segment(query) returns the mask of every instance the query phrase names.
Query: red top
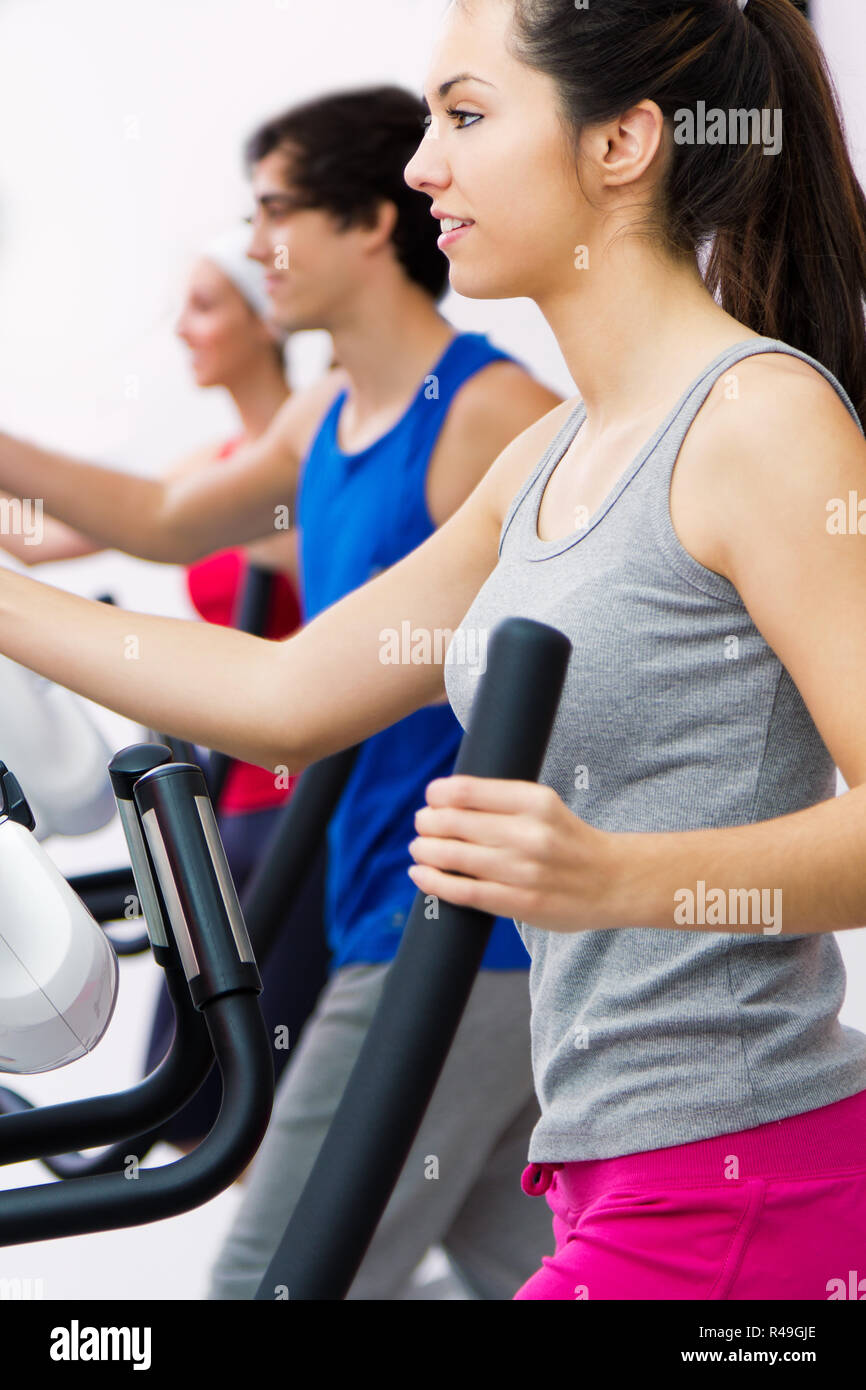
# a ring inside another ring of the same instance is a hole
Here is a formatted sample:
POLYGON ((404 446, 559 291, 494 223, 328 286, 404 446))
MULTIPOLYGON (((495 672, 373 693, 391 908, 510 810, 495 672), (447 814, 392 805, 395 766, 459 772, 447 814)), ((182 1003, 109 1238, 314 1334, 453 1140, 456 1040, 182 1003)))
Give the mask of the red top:
MULTIPOLYGON (((192 603, 202 618, 211 623, 231 626, 238 594, 244 581, 248 566, 247 558, 242 547, 218 552, 186 567, 187 586, 192 603)), ((289 775, 287 786, 275 785, 275 774, 268 769, 233 760, 226 778, 219 806, 221 813, 238 814, 280 805, 289 798, 299 775, 289 775)), ((289 575, 276 573, 267 625, 263 636, 272 639, 284 638, 297 629, 301 622, 301 612, 295 587, 289 575)), ((227 459, 243 441, 242 437, 230 441, 220 449, 216 459, 227 459)))

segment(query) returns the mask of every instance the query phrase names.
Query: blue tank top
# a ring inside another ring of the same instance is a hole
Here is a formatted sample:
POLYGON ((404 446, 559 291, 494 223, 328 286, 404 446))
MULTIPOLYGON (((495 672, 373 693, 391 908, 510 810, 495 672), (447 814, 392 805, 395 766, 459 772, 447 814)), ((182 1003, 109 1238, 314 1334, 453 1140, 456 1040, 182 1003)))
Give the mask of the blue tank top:
MULTIPOLYGON (((469 378, 494 360, 515 360, 477 333, 457 333, 420 387, 407 411, 392 429, 359 453, 345 454, 337 444, 339 419, 347 392, 337 395, 303 461, 297 503, 303 620, 307 621, 407 555, 436 530, 426 506, 425 483, 429 462, 454 395, 469 378)), ((406 870, 414 863, 407 846, 416 835, 414 816, 425 803, 425 787, 432 779, 451 775, 463 732, 449 704, 422 708, 364 741, 329 828, 324 911, 332 971, 348 964, 393 960, 417 890, 406 870)), ((529 969, 529 957, 511 918, 496 918, 481 969, 529 969)))

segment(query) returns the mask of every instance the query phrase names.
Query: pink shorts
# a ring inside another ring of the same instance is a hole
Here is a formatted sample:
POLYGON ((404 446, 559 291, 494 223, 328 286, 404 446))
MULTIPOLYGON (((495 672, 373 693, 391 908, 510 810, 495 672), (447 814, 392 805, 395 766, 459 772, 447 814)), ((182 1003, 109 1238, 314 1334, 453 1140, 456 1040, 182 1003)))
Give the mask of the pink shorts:
POLYGON ((531 1196, 544 1194, 553 1214, 554 1255, 542 1258, 542 1267, 513 1295, 516 1300, 866 1300, 866 1090, 833 1104, 747 1130, 681 1145, 610 1158, 566 1163, 531 1163, 522 1174, 522 1189, 531 1196))

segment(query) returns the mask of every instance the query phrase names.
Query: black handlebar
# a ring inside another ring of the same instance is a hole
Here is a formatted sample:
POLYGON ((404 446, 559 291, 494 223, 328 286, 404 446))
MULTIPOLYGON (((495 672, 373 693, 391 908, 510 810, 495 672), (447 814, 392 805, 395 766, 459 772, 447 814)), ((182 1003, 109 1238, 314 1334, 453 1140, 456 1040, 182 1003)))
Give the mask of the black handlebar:
MULTIPOLYGON (((136 1135, 136 1153, 142 1158, 160 1139, 169 1119, 190 1100, 208 1076, 214 1060, 206 1029, 192 1003, 175 948, 169 958, 156 958, 166 969, 166 983, 175 1014, 175 1031, 169 1053, 145 1080, 131 1089, 88 1100, 83 1115, 80 1101, 38 1108, 12 1089, 0 1086, 0 1164, 39 1158, 54 1175, 65 1178, 106 1173, 121 1167, 129 1145, 123 1136, 136 1135), (74 1150, 108 1144, 113 1146, 96 1155, 85 1155, 74 1150), (57 1143, 53 1155, 46 1146, 57 1143), (12 1117, 27 1115, 26 1123, 12 1117)), ((286 906, 301 888, 359 752, 357 745, 310 765, 301 775, 240 901, 256 960, 265 963, 286 915, 286 906)), ((151 767, 166 764, 167 747, 145 743, 121 750, 109 765, 132 860, 147 856, 129 813, 136 779, 151 767)), ((89 891, 85 901, 92 912, 100 903, 119 918, 131 895, 140 903, 143 895, 131 868, 69 879, 71 886, 89 891)), ((142 934, 143 949, 150 949, 150 939, 146 930, 142 934)), ((161 903, 155 913, 164 920, 166 909, 161 903)))
POLYGON ((310 765, 301 775, 245 887, 242 900, 244 914, 257 960, 266 961, 285 919, 287 906, 298 894, 325 838, 328 825, 347 783, 362 745, 355 745, 310 765))
MULTIPOLYGON (((495 918, 490 914, 440 901, 437 920, 427 919, 425 894, 417 893, 394 963, 389 971, 380 1001, 338 1108, 292 1216, 255 1296, 258 1301, 284 1297, 287 1289, 291 1300, 339 1300, 348 1291, 400 1174, 431 1097, 473 985, 495 918)), ((571 644, 560 631, 528 619, 512 617, 495 628, 490 639, 489 666, 475 696, 469 727, 461 745, 453 774, 536 781, 542 767, 567 668, 571 644)))
MULTIPOLYGON (((133 862, 141 897, 157 905, 145 913, 155 954, 177 980, 175 946, 183 966, 192 1005, 201 1013, 223 1077, 223 1101, 214 1127, 193 1153, 162 1168, 106 1172, 7 1192, 0 1197, 0 1245, 136 1225, 174 1215, 208 1200, 237 1177, 255 1152, 266 1130, 273 1096, 273 1056, 258 1002, 261 982, 201 769, 188 764, 162 763, 134 777, 133 798, 140 843, 133 862)), ((435 922, 426 913, 427 894, 418 893, 371 1026, 312 1172, 255 1298, 336 1299, 346 1297, 422 1121, 472 988, 494 921, 493 915, 440 901, 435 922)), ((572 649, 562 632, 529 619, 515 618, 500 624, 491 635, 489 669, 478 689, 453 773, 523 780, 538 779, 572 649)), ((14 1148, 16 1121, 20 1134, 41 1132, 39 1146, 57 1154, 66 1142, 73 1110, 77 1145, 105 1142, 123 1094, 0 1118, 0 1151, 5 1131, 16 1157, 34 1155, 23 1140, 14 1148)), ((357 748, 328 760, 319 800, 324 807, 351 769, 357 748)), ((248 898, 275 913, 265 882, 252 880, 248 898)), ((169 1057, 134 1092, 139 1093, 173 1069, 169 1057)), ((293 872, 301 873, 303 856, 298 845, 293 872)), ((134 1139, 118 1146, 135 1154, 134 1139)))
POLYGON ((170 1050, 148 1077, 128 1090, 79 1101, 37 1107, 16 1092, 0 1086, 0 1164, 10 1164, 38 1158, 58 1177, 66 1178, 110 1172, 122 1167, 130 1148, 129 1136, 135 1136, 135 1151, 140 1158, 157 1142, 168 1119, 194 1095, 213 1066, 213 1052, 205 1023, 192 1003, 180 962, 166 965, 166 982, 175 1015, 175 1031, 170 1050), (87 1156, 75 1151, 105 1145, 112 1146, 100 1155, 87 1156))
MULTIPOLYGON (((177 1214, 210 1199, 236 1178, 253 1156, 266 1130, 272 1103, 274 1073, 270 1042, 257 998, 262 986, 200 768, 171 763, 154 767, 134 782, 134 800, 148 860, 137 854, 136 879, 144 899, 151 897, 165 910, 147 916, 154 953, 169 962, 175 950, 170 940, 157 940, 163 927, 177 946, 192 1003, 202 1015, 222 1074, 223 1096, 217 1121, 194 1153, 164 1167, 141 1170, 132 1144, 126 1145, 125 1169, 5 1192, 0 1200, 0 1245, 135 1225, 177 1214), (143 882, 145 861, 153 881, 143 882)), ((71 1103, 77 1110, 76 1123, 94 1127, 96 1114, 112 1097, 71 1103)), ((39 1111, 0 1119, 0 1145, 4 1126, 39 1126, 39 1111)), ((45 1133, 42 1142, 49 1151, 56 1152, 57 1138, 45 1133)))

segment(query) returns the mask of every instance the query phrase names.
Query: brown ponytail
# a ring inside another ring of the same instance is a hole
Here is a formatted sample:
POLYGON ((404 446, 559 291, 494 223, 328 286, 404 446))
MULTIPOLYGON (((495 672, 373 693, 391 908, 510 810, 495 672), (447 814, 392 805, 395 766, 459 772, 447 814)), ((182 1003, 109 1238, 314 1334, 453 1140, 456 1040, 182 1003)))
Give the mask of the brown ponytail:
POLYGON ((676 143, 652 230, 671 254, 693 256, 706 251, 705 284, 726 311, 754 332, 781 340, 812 356, 836 376, 850 397, 866 430, 866 198, 852 167, 835 90, 822 49, 810 25, 790 0, 750 0, 744 12, 734 0, 592 0, 581 10, 570 0, 511 0, 514 18, 510 44, 514 57, 556 81, 564 123, 576 154, 582 127, 613 119, 644 98, 656 101, 666 119, 699 106, 729 111, 781 112, 782 141, 778 154, 766 154, 762 143, 676 143))

